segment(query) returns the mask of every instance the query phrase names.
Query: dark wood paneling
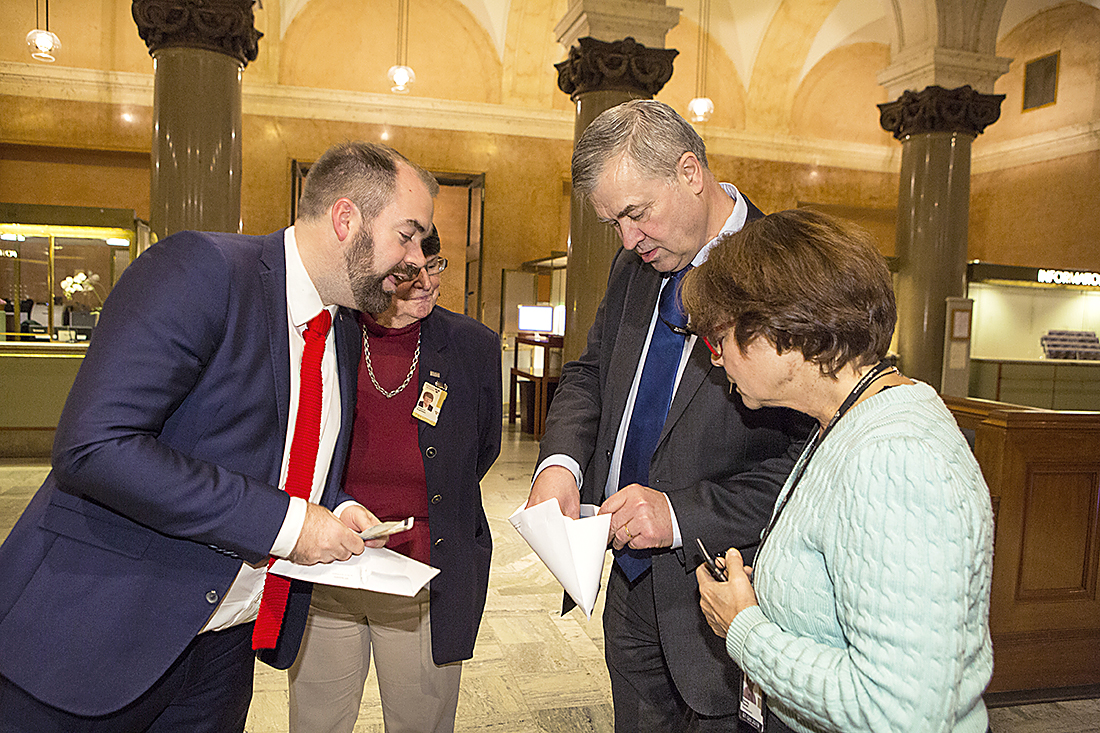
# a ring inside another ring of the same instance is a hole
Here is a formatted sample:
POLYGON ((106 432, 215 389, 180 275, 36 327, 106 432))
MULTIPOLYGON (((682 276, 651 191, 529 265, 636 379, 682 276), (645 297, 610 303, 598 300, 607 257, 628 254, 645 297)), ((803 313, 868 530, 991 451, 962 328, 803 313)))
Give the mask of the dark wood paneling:
POLYGON ((1100 684, 1100 601, 1097 597, 1097 580, 1100 558, 1100 413, 1052 411, 1019 408, 985 400, 945 399, 961 427, 975 430, 974 450, 997 509, 990 620, 994 649, 994 674, 989 689, 990 693, 1031 692, 1100 684))
POLYGON ((1097 557, 1094 551, 1096 534, 1098 474, 1094 465, 1067 465, 1054 471, 1046 467, 1029 469, 1025 480, 1021 551, 1016 601, 1064 601, 1095 600, 1097 557))

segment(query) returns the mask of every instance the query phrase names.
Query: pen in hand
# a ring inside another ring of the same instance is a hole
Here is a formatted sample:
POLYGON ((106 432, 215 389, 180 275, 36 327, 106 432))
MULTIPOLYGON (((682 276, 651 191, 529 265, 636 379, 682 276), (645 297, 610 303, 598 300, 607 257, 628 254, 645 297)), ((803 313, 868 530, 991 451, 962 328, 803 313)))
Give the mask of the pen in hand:
POLYGON ((701 552, 710 574, 716 581, 724 582, 728 579, 724 568, 718 566, 714 558, 709 554, 700 538, 696 539, 698 547, 701 552))

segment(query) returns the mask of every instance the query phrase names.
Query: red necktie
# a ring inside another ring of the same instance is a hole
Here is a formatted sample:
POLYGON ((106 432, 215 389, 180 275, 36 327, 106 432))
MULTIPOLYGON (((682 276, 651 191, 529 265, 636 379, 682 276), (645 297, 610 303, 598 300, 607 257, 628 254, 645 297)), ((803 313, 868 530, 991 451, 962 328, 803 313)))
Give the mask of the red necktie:
MULTIPOLYGON (((287 471, 285 490, 291 496, 308 500, 311 493, 320 433, 322 405, 322 381, 321 366, 327 334, 331 324, 331 316, 327 308, 310 321, 304 334, 305 343, 301 364, 299 400, 287 471)), ((289 579, 268 573, 265 582, 258 617, 254 628, 253 649, 270 649, 275 647, 281 628, 290 586, 289 579)), ((269 566, 275 561, 273 556, 269 561, 269 566)))

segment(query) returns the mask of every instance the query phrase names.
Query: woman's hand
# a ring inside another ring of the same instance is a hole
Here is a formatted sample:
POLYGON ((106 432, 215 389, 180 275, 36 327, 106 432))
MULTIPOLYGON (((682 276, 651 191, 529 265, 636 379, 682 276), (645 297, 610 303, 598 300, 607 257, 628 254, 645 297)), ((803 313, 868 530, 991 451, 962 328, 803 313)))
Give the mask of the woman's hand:
POLYGON ((734 548, 730 548, 724 557, 716 558, 716 562, 726 569, 728 580, 724 582, 716 581, 710 574, 705 564, 699 566, 696 571, 700 592, 700 606, 711 628, 718 636, 725 638, 734 617, 741 611, 750 606, 759 605, 750 581, 752 568, 744 565, 740 553, 734 548))

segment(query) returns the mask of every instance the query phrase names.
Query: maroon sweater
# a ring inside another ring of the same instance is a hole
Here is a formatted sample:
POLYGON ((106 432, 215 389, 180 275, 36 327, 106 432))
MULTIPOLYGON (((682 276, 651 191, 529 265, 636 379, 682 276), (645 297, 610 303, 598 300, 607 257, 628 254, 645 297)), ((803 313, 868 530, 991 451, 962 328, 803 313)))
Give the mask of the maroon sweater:
MULTIPOLYGON (((408 385, 397 396, 386 399, 373 384, 367 370, 365 359, 361 355, 358 373, 358 390, 352 437, 344 484, 344 490, 383 521, 400 520, 410 516, 416 517, 413 529, 389 537, 386 547, 421 562, 430 562, 430 538, 426 478, 418 438, 419 421, 411 415, 419 396, 418 374, 414 373, 408 385)), ((359 322, 369 333, 371 361, 375 377, 382 388, 392 392, 405 378, 411 366, 420 331, 420 321, 401 329, 390 329, 380 326, 367 314, 362 314, 359 322)))

